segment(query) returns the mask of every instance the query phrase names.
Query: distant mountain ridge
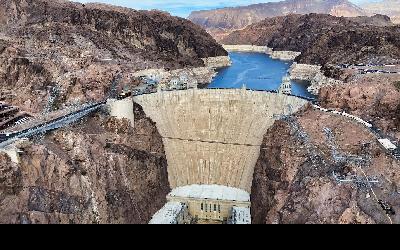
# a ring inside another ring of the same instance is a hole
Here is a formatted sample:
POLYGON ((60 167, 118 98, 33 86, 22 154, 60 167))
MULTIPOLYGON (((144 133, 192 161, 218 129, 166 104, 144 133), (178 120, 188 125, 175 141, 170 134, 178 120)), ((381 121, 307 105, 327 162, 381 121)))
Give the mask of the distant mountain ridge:
POLYGON ((219 40, 231 31, 242 29, 250 25, 261 21, 267 18, 279 16, 285 16, 291 14, 307 14, 311 13, 328 14, 335 16, 354 17, 359 16, 363 16, 367 14, 363 9, 346 0, 287 0, 285 1, 264 3, 240 7, 228 8, 206 11, 194 11, 188 18, 195 23, 200 25, 207 29, 212 35, 219 40))
POLYGON ((396 23, 400 23, 400 0, 385 0, 376 3, 372 3, 366 4, 362 6, 368 13, 373 14, 382 14, 390 16, 393 22, 396 23))

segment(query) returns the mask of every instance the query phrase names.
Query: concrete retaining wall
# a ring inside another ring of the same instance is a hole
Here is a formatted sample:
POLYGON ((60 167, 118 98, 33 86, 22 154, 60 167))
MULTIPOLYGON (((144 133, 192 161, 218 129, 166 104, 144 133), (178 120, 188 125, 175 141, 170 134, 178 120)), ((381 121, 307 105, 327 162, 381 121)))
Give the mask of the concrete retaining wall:
POLYGON ((108 107, 110 112, 110 116, 115 117, 118 119, 125 119, 129 121, 130 121, 132 128, 134 125, 133 100, 130 97, 122 100, 110 99, 107 102, 108 107))

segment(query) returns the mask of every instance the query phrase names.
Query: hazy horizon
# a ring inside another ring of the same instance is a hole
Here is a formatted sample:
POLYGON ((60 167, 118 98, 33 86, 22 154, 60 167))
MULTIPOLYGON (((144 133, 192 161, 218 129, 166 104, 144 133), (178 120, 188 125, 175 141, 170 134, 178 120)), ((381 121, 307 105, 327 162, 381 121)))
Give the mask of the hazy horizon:
MULTIPOLYGON (((93 2, 105 3, 109 4, 127 7, 135 9, 146 10, 157 9, 168 12, 175 16, 186 17, 193 11, 203 10, 207 10, 226 7, 233 7, 254 4, 261 3, 274 2, 278 2, 283 0, 266 0, 262 1, 258 0, 234 0, 228 1, 224 0, 220 1, 202 0, 192 0, 188 1, 182 0, 150 0, 146 1, 140 0, 72 0, 75 1, 84 3, 93 2)), ((358 4, 369 2, 379 2, 379 0, 351 0, 349 1, 358 4)))

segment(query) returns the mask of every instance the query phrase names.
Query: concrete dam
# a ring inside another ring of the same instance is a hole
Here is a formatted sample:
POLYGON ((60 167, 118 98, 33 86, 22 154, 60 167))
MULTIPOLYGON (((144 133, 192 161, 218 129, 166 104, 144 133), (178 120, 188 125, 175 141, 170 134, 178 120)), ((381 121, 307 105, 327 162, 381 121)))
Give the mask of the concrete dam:
POLYGON ((161 91, 151 94, 137 96, 133 98, 135 102, 142 106, 146 114, 154 121, 163 139, 168 163, 168 172, 170 184, 172 189, 185 186, 198 185, 216 185, 240 189, 250 193, 252 184, 254 168, 260 152, 260 147, 264 135, 277 119, 285 115, 293 114, 308 103, 308 101, 297 97, 273 93, 240 89, 191 89, 178 91, 161 91))

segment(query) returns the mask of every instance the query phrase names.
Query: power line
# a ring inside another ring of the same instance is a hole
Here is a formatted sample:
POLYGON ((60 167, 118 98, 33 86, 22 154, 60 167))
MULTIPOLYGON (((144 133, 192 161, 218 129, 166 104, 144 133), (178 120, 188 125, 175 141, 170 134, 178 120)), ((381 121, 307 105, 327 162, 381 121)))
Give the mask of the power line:
MULTIPOLYGON (((381 200, 378 197, 374 191, 372 186, 370 182, 368 181, 369 179, 365 172, 361 167, 362 166, 357 166, 357 168, 361 171, 363 175, 366 179, 367 180, 367 184, 371 192, 372 193, 375 200, 378 204, 379 206, 381 205, 379 205, 381 200)), ((385 212, 385 215, 388 219, 391 225, 392 223, 393 225, 393 222, 390 216, 385 212)))

